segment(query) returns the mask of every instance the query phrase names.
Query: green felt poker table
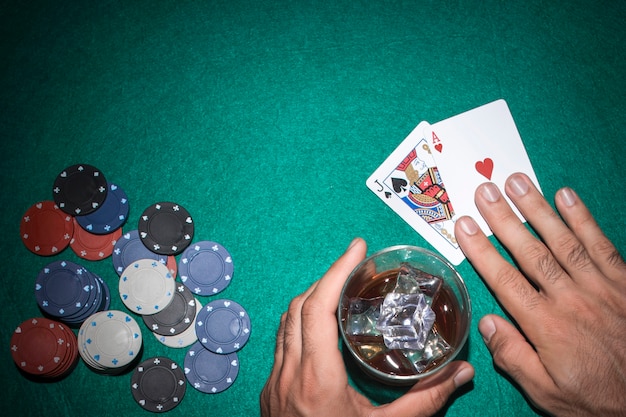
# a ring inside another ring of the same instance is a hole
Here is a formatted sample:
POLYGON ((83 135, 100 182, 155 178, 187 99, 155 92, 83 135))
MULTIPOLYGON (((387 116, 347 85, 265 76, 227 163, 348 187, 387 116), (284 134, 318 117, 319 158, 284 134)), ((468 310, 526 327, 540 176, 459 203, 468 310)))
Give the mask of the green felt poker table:
MULTIPOLYGON (((252 324, 249 342, 239 351, 240 371, 232 386, 219 394, 203 394, 189 385, 181 402, 169 416, 259 416, 259 395, 272 367, 276 329, 289 301, 322 275, 356 235, 364 237, 370 252, 401 243, 433 248, 365 186, 365 180, 421 120, 436 122, 500 98, 507 101, 545 196, 550 200, 562 185, 572 186, 584 199, 606 233, 622 252, 626 247, 624 223, 626 133, 626 3, 613 1, 371 1, 239 1, 63 2, 7 0, 0 2, 0 136, 2 141, 0 225, 3 274, 0 302, 2 391, 5 416, 147 415, 130 393, 130 373, 114 376, 97 374, 79 361, 72 373, 58 382, 40 382, 23 376, 12 361, 9 345, 14 328, 28 318, 42 316, 32 291, 37 274, 48 263, 61 258, 79 263, 100 276, 112 288, 111 308, 124 310, 111 258, 91 262, 80 258, 69 248, 49 258, 31 253, 21 241, 19 230, 22 215, 34 202, 52 199, 52 184, 63 168, 79 163, 92 164, 127 191, 130 210, 123 231, 136 229, 142 211, 155 202, 172 201, 183 205, 195 219, 194 241, 214 240, 230 250, 235 267, 231 284, 219 295, 245 306, 252 324)), ((477 329, 478 319, 488 313, 505 314, 467 259, 457 267, 468 286, 473 305, 472 329, 463 356, 477 368, 473 382, 458 392, 441 413, 449 416, 531 416, 537 414, 518 387, 496 369, 477 329)), ((164 356, 182 364, 186 350, 161 345, 144 327, 143 357, 164 356)), ((353 376, 352 383, 377 403, 397 397, 398 391, 369 385, 353 376)))

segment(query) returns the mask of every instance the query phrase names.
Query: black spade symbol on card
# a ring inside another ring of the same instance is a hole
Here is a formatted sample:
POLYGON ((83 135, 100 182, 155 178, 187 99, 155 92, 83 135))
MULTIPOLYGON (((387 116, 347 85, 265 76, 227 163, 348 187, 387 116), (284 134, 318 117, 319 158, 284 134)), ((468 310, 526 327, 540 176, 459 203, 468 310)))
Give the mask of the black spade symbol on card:
POLYGON ((386 198, 390 198, 392 194, 388 191, 387 190, 384 194, 386 198))
POLYGON ((393 178, 391 180, 392 182, 392 186, 395 192, 399 193, 406 190, 407 182, 405 179, 397 178, 393 178))

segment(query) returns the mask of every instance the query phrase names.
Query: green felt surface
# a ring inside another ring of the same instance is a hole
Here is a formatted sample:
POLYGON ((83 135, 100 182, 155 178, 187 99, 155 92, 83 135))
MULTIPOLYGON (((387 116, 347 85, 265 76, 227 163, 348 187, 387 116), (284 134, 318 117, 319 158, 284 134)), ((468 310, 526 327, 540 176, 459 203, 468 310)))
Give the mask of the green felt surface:
MULTIPOLYGON (((110 259, 97 262, 80 261, 69 249, 50 259, 31 254, 19 239, 19 218, 32 203, 51 198, 52 181, 64 167, 81 162, 95 165, 127 191, 132 211, 124 230, 133 230, 143 209, 156 201, 176 201, 188 209, 196 221, 196 240, 217 240, 231 251, 236 266, 232 283, 221 295, 245 305, 252 319, 252 337, 240 353, 241 371, 233 387, 218 395, 202 394, 189 386, 184 400, 169 416, 258 416, 258 397, 272 366, 275 330, 288 301, 318 279, 355 236, 366 238, 371 252, 393 244, 429 245, 364 186, 365 179, 421 120, 438 121, 502 97, 508 103, 543 190, 550 200, 559 187, 570 184, 584 198, 606 232, 622 251, 626 248, 623 215, 625 165, 626 33, 626 2, 614 1, 359 1, 152 1, 48 2, 0 1, 0 116, 2 205, 0 211, 3 288, 0 294, 2 390, 4 407, 19 416, 148 415, 131 399, 128 374, 116 377, 96 375, 81 362, 69 377, 56 383, 36 383, 21 377, 9 356, 9 335, 22 320, 40 315, 33 294, 34 277, 47 262, 63 258, 82 262, 116 290, 118 281, 110 259)), ((475 381, 450 403, 444 413, 449 416, 535 416, 521 392, 497 372, 475 326, 482 315, 501 310, 467 260, 459 266, 473 299, 474 317, 465 356, 477 367, 475 381)), ((162 346, 145 330, 144 356, 165 355, 181 363, 186 350, 162 346)), ((365 387, 372 397, 392 398, 394 394, 365 387)), ((123 309, 120 298, 114 298, 112 308, 123 309)))

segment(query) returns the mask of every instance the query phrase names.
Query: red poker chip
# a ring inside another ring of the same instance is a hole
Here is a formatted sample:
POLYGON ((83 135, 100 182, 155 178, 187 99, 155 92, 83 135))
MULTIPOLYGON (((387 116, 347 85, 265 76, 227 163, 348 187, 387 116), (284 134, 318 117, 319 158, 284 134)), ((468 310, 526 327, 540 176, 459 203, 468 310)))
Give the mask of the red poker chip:
POLYGON ((69 328, 61 323, 53 320, 41 317, 37 317, 23 321, 14 331, 10 340, 12 358, 19 369, 23 372, 43 378, 54 378, 62 376, 70 371, 77 360, 78 356, 77 338, 69 328))
POLYGON ((173 277, 176 277, 177 275, 178 268, 177 261, 176 257, 174 255, 170 255, 168 256, 167 257, 167 261, 166 265, 168 269, 171 273, 173 277))
POLYGON ((76 255, 84 259, 95 261, 104 259, 112 255, 116 243, 122 235, 122 229, 120 228, 109 234, 99 235, 89 232, 81 227, 76 219, 77 218, 73 218, 74 228, 74 234, 70 242, 70 246, 76 255))
POLYGON ((52 201, 47 200, 38 202, 33 205, 26 211, 22 217, 20 225, 20 233, 22 241, 28 250, 36 254, 43 256, 48 256, 55 255, 63 251, 70 243, 74 230, 74 224, 72 216, 64 212, 52 201))

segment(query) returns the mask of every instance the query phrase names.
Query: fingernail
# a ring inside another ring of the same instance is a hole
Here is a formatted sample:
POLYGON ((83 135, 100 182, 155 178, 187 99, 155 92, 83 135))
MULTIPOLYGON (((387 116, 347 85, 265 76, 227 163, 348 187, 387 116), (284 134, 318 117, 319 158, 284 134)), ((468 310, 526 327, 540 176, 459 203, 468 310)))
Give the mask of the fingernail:
POLYGON ((526 181, 522 176, 518 175, 514 175, 509 178, 508 182, 511 192, 515 195, 520 197, 526 195, 529 189, 528 183, 526 181))
POLYGON ((470 368, 464 368, 458 372, 455 376, 453 380, 455 385, 457 388, 467 383, 473 379, 474 373, 472 369, 470 368))
POLYGON ((350 244, 346 250, 349 250, 350 249, 357 244, 357 243, 360 239, 361 238, 356 238, 352 240, 350 244))
POLYGON ((486 183, 481 186, 481 193, 484 198, 488 201, 493 203, 497 202, 500 197, 500 192, 495 184, 491 183, 486 183))
POLYGON ((487 317, 483 317, 480 321, 478 327, 483 339, 487 345, 496 331, 495 323, 491 318, 487 317))
POLYGON ((577 195, 571 188, 567 188, 567 187, 560 190, 560 195, 562 200, 565 205, 565 206, 570 207, 574 205, 577 199, 577 195))
POLYGON ((468 235, 474 235, 478 232, 479 228, 477 224, 471 217, 465 216, 460 218, 457 222, 458 222, 462 230, 462 231, 468 235))

